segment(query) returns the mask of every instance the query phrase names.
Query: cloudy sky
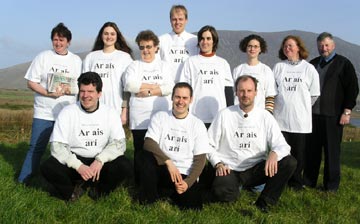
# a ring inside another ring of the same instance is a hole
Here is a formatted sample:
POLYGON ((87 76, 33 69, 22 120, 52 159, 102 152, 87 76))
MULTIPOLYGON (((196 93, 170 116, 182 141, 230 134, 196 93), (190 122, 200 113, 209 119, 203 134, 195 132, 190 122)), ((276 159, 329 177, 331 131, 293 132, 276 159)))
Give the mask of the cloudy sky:
POLYGON ((291 30, 299 30, 317 33, 324 31, 332 32, 336 36, 346 41, 360 45, 360 31, 359 27, 360 17, 360 1, 354 0, 337 1, 333 0, 304 0, 300 1, 278 0, 271 1, 267 0, 249 1, 240 0, 176 1, 148 1, 138 0, 126 1, 112 0, 102 1, 88 0, 84 1, 78 0, 63 0, 59 1, 47 0, 5 0, 1 2, 0 25, 0 69, 21 63, 31 61, 40 51, 51 48, 50 33, 52 28, 61 21, 73 32, 73 39, 70 50, 76 53, 80 52, 89 51, 100 28, 106 21, 115 21, 127 39, 133 40, 139 31, 146 29, 151 29, 158 35, 170 31, 169 10, 173 4, 184 4, 189 10, 189 22, 187 28, 188 32, 197 32, 203 25, 212 25, 219 30, 248 30, 258 32, 271 32, 291 30))

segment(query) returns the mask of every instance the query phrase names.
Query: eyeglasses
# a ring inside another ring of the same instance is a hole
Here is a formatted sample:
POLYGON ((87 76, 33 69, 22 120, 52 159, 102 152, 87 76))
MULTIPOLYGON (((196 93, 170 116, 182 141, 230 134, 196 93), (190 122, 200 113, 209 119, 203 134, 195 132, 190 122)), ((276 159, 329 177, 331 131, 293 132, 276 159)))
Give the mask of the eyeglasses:
POLYGON ((154 46, 150 45, 147 45, 145 46, 139 46, 139 50, 144 50, 145 48, 149 50, 150 49, 154 46))
POLYGON ((248 50, 249 49, 254 48, 252 49, 257 49, 261 47, 257 45, 247 45, 248 50))

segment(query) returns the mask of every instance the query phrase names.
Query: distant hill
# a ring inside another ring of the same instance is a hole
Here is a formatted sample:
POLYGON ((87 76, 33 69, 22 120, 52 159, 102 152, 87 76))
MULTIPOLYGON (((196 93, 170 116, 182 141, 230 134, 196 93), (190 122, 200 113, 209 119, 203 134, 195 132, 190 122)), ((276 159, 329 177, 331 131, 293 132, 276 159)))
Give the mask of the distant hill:
MULTIPOLYGON (((226 59, 229 63, 232 69, 239 64, 246 61, 246 54, 239 51, 239 41, 246 36, 253 33, 260 35, 267 41, 268 47, 268 52, 260 56, 261 61, 272 68, 279 60, 277 56, 280 45, 284 37, 290 34, 300 36, 304 41, 310 53, 309 60, 319 55, 318 54, 316 44, 316 38, 318 34, 309 32, 294 30, 279 32, 263 32, 241 31, 227 31, 223 30, 218 31, 220 40, 219 47, 217 53, 220 56, 226 59)), ((23 77, 31 62, 29 62, 2 69, 0 69, 0 88, 15 89, 26 89, 26 83, 23 77)), ((358 79, 360 81, 360 56, 360 46, 358 45, 347 42, 339 38, 335 38, 336 44, 336 49, 337 53, 344 55, 352 61, 356 70, 358 79)), ((129 41, 129 42, 133 49, 135 58, 139 58, 139 53, 138 49, 133 41, 129 41)), ((83 52, 78 54, 83 59, 88 52, 83 52)), ((360 95, 358 98, 357 109, 360 109, 360 95)))

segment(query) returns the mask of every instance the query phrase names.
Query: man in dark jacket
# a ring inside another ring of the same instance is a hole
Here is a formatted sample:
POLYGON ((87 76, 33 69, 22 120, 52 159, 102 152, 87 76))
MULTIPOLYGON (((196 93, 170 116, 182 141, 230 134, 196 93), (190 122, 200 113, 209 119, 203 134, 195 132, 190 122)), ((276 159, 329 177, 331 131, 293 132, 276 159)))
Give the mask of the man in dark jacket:
POLYGON ((340 181, 340 147, 342 139, 343 129, 344 125, 349 124, 352 110, 356 104, 356 99, 359 91, 358 82, 354 67, 350 61, 342 55, 336 54, 335 49, 335 42, 331 33, 323 32, 317 37, 317 47, 320 55, 309 62, 315 66, 319 74, 321 90, 321 95, 314 104, 312 109, 313 117, 313 130, 309 138, 305 161, 304 178, 305 184, 310 187, 316 187, 322 156, 322 147, 324 147, 324 152, 325 158, 323 184, 324 184, 324 190, 336 192, 338 190, 340 181))

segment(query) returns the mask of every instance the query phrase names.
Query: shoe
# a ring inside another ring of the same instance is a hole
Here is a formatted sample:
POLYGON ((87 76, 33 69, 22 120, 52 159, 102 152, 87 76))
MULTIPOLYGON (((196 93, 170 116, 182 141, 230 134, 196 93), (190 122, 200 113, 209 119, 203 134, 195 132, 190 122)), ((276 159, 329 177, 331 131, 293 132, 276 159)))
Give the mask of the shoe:
POLYGON ((98 187, 92 186, 89 191, 88 194, 89 197, 95 201, 97 201, 101 196, 101 194, 100 194, 98 189, 96 188, 98 187))
POLYGON ((305 185, 289 185, 290 189, 294 190, 295 191, 301 191, 305 189, 305 185))
POLYGON ((69 200, 71 202, 77 201, 84 193, 84 189, 82 188, 83 182, 82 183, 76 184, 74 188, 74 190, 69 200))
POLYGON ((268 213, 269 211, 268 205, 267 204, 264 200, 260 199, 259 199, 254 203, 257 208, 263 213, 268 213))

